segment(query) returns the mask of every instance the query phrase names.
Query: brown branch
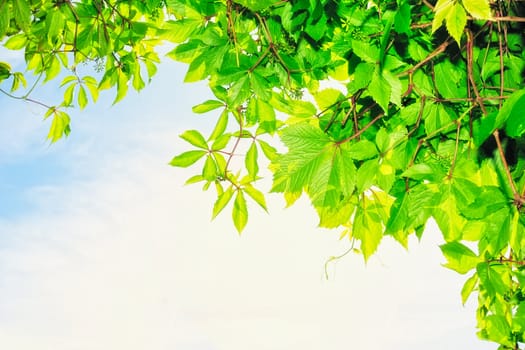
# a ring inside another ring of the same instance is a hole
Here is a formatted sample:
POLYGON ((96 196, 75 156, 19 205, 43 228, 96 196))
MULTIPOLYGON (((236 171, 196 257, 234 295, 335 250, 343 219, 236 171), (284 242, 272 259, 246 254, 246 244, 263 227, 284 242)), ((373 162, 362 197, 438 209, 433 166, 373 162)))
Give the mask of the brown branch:
POLYGON ((500 22, 525 22, 525 17, 509 16, 495 16, 497 17, 493 17, 492 20, 499 23, 500 22))
POLYGON ((239 145, 241 137, 242 138, 243 128, 242 113, 240 107, 236 110, 239 114, 239 136, 235 142, 226 163, 224 172, 225 172, 224 176, 227 180, 228 178, 228 168, 234 155, 237 148, 239 145))
POLYGON ((467 37, 466 51, 467 57, 467 72, 468 78, 471 83, 472 89, 476 97, 476 101, 482 111, 483 115, 487 115, 487 111, 484 105, 482 98, 481 98, 474 78, 473 69, 473 50, 474 40, 472 32, 468 29, 466 29, 467 37))
POLYGON ((343 143, 348 142, 356 138, 357 138, 369 128, 373 125, 380 119, 384 116, 384 113, 382 112, 380 113, 366 125, 358 131, 358 132, 343 140, 336 142, 337 145, 339 145, 343 143))
POLYGON ((453 40, 449 38, 439 46, 423 60, 419 62, 411 68, 398 74, 397 76, 399 77, 410 76, 417 70, 429 62, 437 56, 445 51, 445 50, 452 41, 453 40))

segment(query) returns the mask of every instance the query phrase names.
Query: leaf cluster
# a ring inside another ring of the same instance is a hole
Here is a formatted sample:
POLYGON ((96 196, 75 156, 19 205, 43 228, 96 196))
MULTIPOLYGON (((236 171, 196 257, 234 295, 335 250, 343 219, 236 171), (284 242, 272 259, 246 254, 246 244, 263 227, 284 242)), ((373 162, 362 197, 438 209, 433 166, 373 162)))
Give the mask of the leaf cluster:
POLYGON ((7 49, 24 50, 27 69, 45 81, 62 78, 63 101, 52 107, 31 99, 32 85, 21 96, 13 94, 26 85, 25 73, 13 72, 8 62, 0 62, 0 91, 14 97, 42 104, 52 120, 49 138, 53 142, 69 132, 69 107, 86 107, 90 99, 96 101, 101 90, 115 88, 115 103, 123 99, 130 86, 139 91, 155 73, 159 57, 154 50, 165 41, 174 45, 166 56, 189 65, 184 82, 207 81, 215 97, 194 107, 193 111, 217 116, 210 136, 191 129, 180 135, 192 148, 172 158, 171 165, 181 167, 199 165, 199 170, 187 183, 202 183, 204 189, 216 191, 213 218, 231 204, 232 220, 239 233, 246 227, 250 200, 267 210, 265 197, 259 186, 260 170, 267 162, 274 178, 271 192, 282 193, 289 206, 304 194, 309 198, 319 217, 319 226, 342 229, 341 237, 352 241, 367 261, 387 235, 407 247, 410 234, 420 238, 430 217, 437 222, 446 243, 441 246, 448 267, 468 277, 461 293, 464 303, 473 291, 477 292, 479 337, 498 343, 501 349, 518 349, 525 344, 525 183, 524 120, 521 114, 525 105, 524 9, 520 1, 502 0, 373 1, 331 0, 306 1, 242 0, 127 0, 37 1, 7 0, 0 2, 0 34, 7 49), (10 82, 12 91, 1 88, 10 82))

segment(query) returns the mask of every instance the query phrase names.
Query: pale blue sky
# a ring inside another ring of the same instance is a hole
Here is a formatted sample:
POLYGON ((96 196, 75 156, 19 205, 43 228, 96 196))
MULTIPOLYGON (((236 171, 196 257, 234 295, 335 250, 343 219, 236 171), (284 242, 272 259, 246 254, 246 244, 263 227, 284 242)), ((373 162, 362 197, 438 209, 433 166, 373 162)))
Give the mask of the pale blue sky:
MULTIPOLYGON (((330 280, 323 279, 324 260, 345 250, 349 243, 338 241, 339 232, 317 229, 315 213, 304 200, 285 211, 278 195, 269 196, 270 216, 252 206, 249 226, 241 238, 236 235, 228 213, 210 222, 213 196, 201 192, 199 186, 182 187, 184 180, 198 170, 173 169, 167 165, 172 156, 189 148, 176 136, 188 128, 209 130, 214 114, 193 116, 190 107, 208 98, 209 92, 201 85, 182 85, 184 72, 180 66, 168 61, 148 88, 139 94, 132 93, 120 104, 110 107, 112 96, 108 92, 98 105, 72 113, 72 136, 51 146, 45 141, 48 123, 41 120, 43 112, 37 107, 0 97, 0 348, 14 350, 150 350, 216 350, 344 349, 377 350, 381 349, 432 350, 497 349, 494 345, 476 340, 473 302, 462 308, 459 293, 465 277, 440 267, 439 235, 430 229, 420 245, 412 241, 410 254, 388 239, 366 268, 360 256, 352 256, 329 266, 330 280)), ((48 87, 47 98, 56 93, 48 87)))

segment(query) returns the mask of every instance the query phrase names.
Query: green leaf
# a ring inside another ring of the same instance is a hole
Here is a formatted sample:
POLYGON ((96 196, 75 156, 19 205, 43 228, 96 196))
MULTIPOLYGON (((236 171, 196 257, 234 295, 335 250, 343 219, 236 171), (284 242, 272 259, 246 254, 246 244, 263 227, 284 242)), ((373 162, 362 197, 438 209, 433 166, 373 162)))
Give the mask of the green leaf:
POLYGON ((523 118, 523 112, 525 109, 525 89, 522 89, 515 92, 505 101, 496 118, 496 128, 499 128, 506 121, 505 130, 508 135, 512 137, 520 137, 525 131, 525 118, 523 118))
POLYGON ((508 288, 497 271, 487 262, 482 262, 477 265, 477 273, 479 277, 480 285, 480 289, 483 288, 487 292, 489 296, 495 296, 498 294, 503 296, 507 292, 508 288))
POLYGON ((406 224, 408 220, 408 208, 410 192, 403 192, 402 196, 397 198, 391 208, 390 217, 386 225, 385 231, 385 235, 389 235, 394 237, 403 247, 408 248, 408 235, 409 233, 406 228, 406 224))
POLYGON ((206 156, 206 159, 202 172, 202 177, 208 181, 215 181, 217 177, 217 168, 216 163, 211 155, 206 156))
POLYGON ((66 106, 70 106, 72 103, 73 98, 74 90, 76 86, 75 84, 70 84, 64 92, 64 99, 63 104, 66 106))
POLYGON ((282 140, 289 150, 287 154, 282 155, 272 162, 272 166, 275 170, 274 175, 274 183, 272 189, 273 192, 287 192, 296 193, 302 191, 304 187, 311 183, 314 176, 323 160, 327 155, 324 151, 326 146, 330 143, 329 137, 318 128, 306 123, 298 123, 290 126, 284 129, 281 136, 282 140))
POLYGON ((490 8, 490 4, 489 0, 462 0, 462 4, 470 15, 474 18, 479 19, 490 20, 492 17, 490 8))
POLYGON ((88 89, 90 91, 93 102, 96 102, 98 98, 99 93, 98 84, 96 80, 92 77, 88 76, 84 76, 83 81, 88 89))
POLYGON ((247 152, 245 159, 245 165, 249 175, 251 179, 255 179, 257 176, 259 170, 258 165, 258 153, 257 149, 256 144, 255 142, 252 142, 247 152))
POLYGON ((247 223, 248 217, 247 205, 242 191, 238 189, 234 204, 232 213, 232 217, 235 227, 240 234, 245 227, 247 223))
POLYGON ((514 341, 512 340, 513 336, 512 335, 510 326, 505 317, 498 315, 489 315, 486 319, 486 327, 487 339, 491 340, 499 344, 507 345, 505 346, 510 347, 514 347, 514 341))
POLYGON ((214 140, 223 135, 226 129, 228 122, 228 117, 229 113, 227 109, 225 109, 221 114, 217 122, 213 131, 208 140, 214 140))
POLYGON ((192 60, 190 64, 187 72, 184 79, 184 82, 196 82, 204 79, 208 76, 206 66, 205 55, 201 54, 192 60))
POLYGON ((0 4, 0 40, 3 40, 3 38, 7 31, 8 31, 11 17, 11 14, 9 10, 9 3, 6 1, 2 1, 0 4))
POLYGON ((268 103, 260 99, 256 99, 256 111, 259 122, 260 128, 265 132, 272 134, 276 131, 276 117, 274 108, 268 103))
POLYGON ((314 105, 310 102, 307 101, 293 100, 290 103, 291 110, 290 114, 294 116, 294 117, 305 118, 311 117, 316 114, 316 109, 314 105))
POLYGON ((496 129, 496 124, 497 112, 494 112, 482 118, 476 119, 473 123, 473 137, 474 143, 478 148, 489 138, 496 129))
POLYGON ((450 242, 462 239, 463 229, 467 220, 460 215, 456 204, 457 200, 455 196, 446 188, 443 193, 441 204, 434 209, 433 215, 444 237, 445 241, 450 242))
POLYGON ((223 102, 215 100, 208 100, 206 101, 193 107, 192 106, 192 111, 199 114, 208 112, 215 109, 225 106, 223 102))
POLYGON ((192 34, 202 23, 202 21, 198 19, 190 18, 185 18, 175 21, 168 21, 164 23, 164 27, 161 36, 166 40, 179 44, 184 43, 192 34))
POLYGON ((379 169, 378 159, 374 158, 366 161, 362 163, 357 172, 356 185, 358 192, 361 193, 370 188, 374 184, 376 175, 379 169))
POLYGON ((216 151, 224 149, 228 144, 231 138, 231 134, 224 134, 216 138, 211 147, 211 149, 212 151, 216 151))
POLYGON ((446 28, 449 33, 455 40, 460 47, 462 43, 460 43, 463 32, 467 22, 467 17, 464 9, 462 5, 458 2, 452 6, 447 14, 446 19, 446 28))
POLYGON ((25 47, 27 43, 28 40, 26 35, 22 33, 20 34, 14 35, 9 38, 3 45, 5 47, 11 50, 19 50, 25 47))
POLYGON ((271 98, 271 93, 268 89, 269 85, 267 80, 262 76, 255 71, 254 71, 249 75, 250 79, 250 83, 253 90, 258 97, 266 101, 270 100, 271 98))
POLYGON ((46 71, 46 77, 44 81, 48 81, 54 78, 60 73, 61 67, 59 59, 55 56, 51 56, 49 65, 47 66, 46 71))
MULTIPOLYGON (((347 149, 334 144, 325 148, 319 162, 318 168, 307 187, 307 191, 310 196, 312 203, 317 210, 323 212, 324 208, 339 208, 342 201, 347 201, 352 195, 355 189, 356 177, 356 168, 354 163, 347 153, 347 149)), ((338 223, 331 223, 330 226, 340 225, 346 222, 340 222, 338 223)), ((326 222, 325 218, 321 217, 321 221, 326 222)))
POLYGON ((375 64, 379 62, 379 48, 370 44, 370 42, 366 42, 353 40, 352 43, 352 47, 353 53, 366 62, 375 64))
POLYGON ((392 91, 391 87, 389 83, 378 69, 376 69, 373 74, 372 79, 368 88, 370 94, 374 100, 383 110, 387 114, 392 91))
POLYGON ((338 101, 342 101, 344 98, 343 94, 338 90, 333 88, 329 88, 320 91, 314 95, 315 100, 321 111, 323 111, 331 107, 334 107, 338 101))
POLYGON ((453 7, 456 1, 452 0, 438 0, 435 6, 434 7, 435 14, 434 18, 432 22, 432 33, 433 33, 438 29, 440 28, 443 22, 450 12, 453 11, 453 7))
POLYGON ((235 82, 228 91, 228 98, 230 107, 234 107, 238 106, 247 100, 250 95, 250 85, 249 76, 245 75, 240 79, 235 82))
POLYGON ((114 104, 118 103, 120 101, 126 96, 128 89, 128 78, 121 70, 117 71, 117 95, 113 103, 114 104))
POLYGON ((464 305, 465 305, 469 297, 475 288, 478 282, 478 276, 475 272, 465 283, 461 291, 462 303, 464 305))
POLYGON ((207 153, 206 151, 198 150, 194 150, 192 151, 188 151, 174 157, 169 164, 173 166, 182 167, 187 167, 195 163, 200 159, 207 153))
POLYGON ((358 208, 355 215, 352 232, 353 237, 361 241, 361 249, 366 262, 372 254, 376 251, 383 236, 383 230, 380 217, 377 212, 380 205, 366 196, 363 196, 362 203, 358 208))
POLYGON ((78 102, 80 109, 84 109, 88 103, 87 95, 85 89, 82 85, 79 86, 78 97, 78 102))
POLYGON ((411 21, 411 7, 408 2, 404 2, 399 6, 395 16, 394 28, 397 33, 402 34, 409 34, 411 31, 410 27, 411 21))
POLYGON ((7 63, 3 62, 0 62, 0 80, 3 80, 8 78, 11 74, 11 70, 12 70, 11 66, 7 63))
POLYGON ((199 131, 195 130, 188 130, 181 134, 180 137, 181 138, 196 147, 204 149, 208 149, 208 146, 206 141, 202 134, 199 131))
POLYGON ((13 15, 16 23, 23 31, 28 31, 31 23, 31 10, 29 6, 29 2, 25 0, 13 0, 12 3, 13 15))
POLYGON ((48 134, 47 139, 51 140, 51 144, 57 141, 63 136, 67 136, 69 134, 70 126, 70 118, 68 114, 62 111, 57 110, 52 107, 51 112, 53 118, 49 133, 48 134))
POLYGON ((227 190, 221 193, 214 204, 213 209, 212 219, 216 218, 218 214, 222 211, 229 202, 233 196, 234 190, 233 191, 233 186, 230 186, 227 190))
POLYGON ((248 184, 243 187, 244 192, 249 195, 252 199, 266 211, 267 211, 267 207, 264 195, 261 191, 257 190, 256 188, 249 184, 248 184))
POLYGON ((411 166, 406 170, 403 172, 401 176, 410 178, 418 180, 429 179, 434 178, 435 174, 435 169, 434 169, 427 164, 423 163, 419 163, 411 166))
POLYGON ((239 4, 251 10, 252 11, 261 11, 267 9, 276 3, 275 2, 274 0, 235 0, 234 2, 239 4))
POLYGON ((274 147, 270 145, 266 142, 260 139, 257 139, 257 143, 258 142, 260 147, 264 154, 268 159, 268 160, 273 161, 277 159, 278 155, 277 151, 274 147))
POLYGON ((447 262, 444 266, 449 268, 461 274, 464 274, 475 268, 475 267, 483 260, 479 257, 467 247, 460 242, 454 241, 441 245, 440 247, 444 255, 447 260, 447 262))
POLYGON ((366 139, 363 139, 359 141, 350 145, 348 151, 348 156, 356 160, 364 160, 373 158, 377 156, 378 152, 376 144, 366 139))

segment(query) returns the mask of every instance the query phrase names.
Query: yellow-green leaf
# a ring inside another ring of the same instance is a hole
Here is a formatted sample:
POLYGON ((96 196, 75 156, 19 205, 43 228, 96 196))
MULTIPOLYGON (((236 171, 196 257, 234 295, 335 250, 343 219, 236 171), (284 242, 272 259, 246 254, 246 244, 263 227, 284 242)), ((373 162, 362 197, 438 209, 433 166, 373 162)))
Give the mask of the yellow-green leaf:
POLYGON ((467 22, 467 17, 464 9, 462 5, 457 3, 452 6, 447 14, 446 19, 446 26, 447 30, 451 36, 452 36, 460 47, 460 43, 463 32, 467 22))
POLYGON ((225 106, 223 102, 215 100, 208 100, 198 105, 192 107, 192 111, 199 114, 208 112, 209 111, 225 106))
POLYGON ((214 204, 213 209, 212 219, 214 219, 225 207, 231 199, 233 195, 234 191, 232 186, 230 186, 227 190, 221 193, 214 204))
POLYGON ((249 184, 248 184, 243 187, 244 192, 245 192, 258 204, 267 212, 267 208, 265 198, 263 193, 251 185, 249 184))
POLYGON ((465 283, 461 291, 462 302, 465 306, 466 302, 476 286, 478 282, 478 276, 475 272, 465 283))
POLYGON ((182 139, 199 148, 205 149, 209 149, 206 141, 202 134, 199 131, 195 130, 188 130, 179 136, 182 138, 182 139))
POLYGON ((248 217, 247 205, 242 191, 238 189, 234 204, 232 214, 232 218, 235 226, 238 232, 241 233, 247 223, 248 217))
POLYGON ((441 249, 444 255, 447 260, 447 262, 444 266, 449 268, 461 274, 465 274, 476 267, 478 263, 483 260, 479 257, 467 247, 459 242, 455 241, 453 242, 447 243, 440 246, 441 249))
POLYGON ((203 177, 208 181, 212 181, 216 180, 217 176, 217 168, 216 163, 211 155, 207 155, 205 163, 202 172, 203 177))
POLYGON ((81 85, 79 86, 78 97, 78 102, 80 109, 84 109, 86 106, 88 102, 87 96, 85 88, 81 85))
POLYGON ((250 146, 245 158, 245 165, 249 175, 251 179, 255 179, 258 173, 259 168, 258 167, 258 151, 255 142, 252 142, 251 146, 250 146))
POLYGON ((435 14, 432 24, 432 33, 433 33, 438 29, 440 28, 443 22, 452 8, 455 2, 454 0, 438 0, 434 8, 435 14))
POLYGON ((229 113, 227 109, 225 109, 221 114, 217 122, 213 131, 208 140, 214 140, 223 135, 228 123, 229 117, 228 118, 229 113))
POLYGON ((64 112, 53 109, 52 110, 53 118, 49 133, 48 134, 47 139, 51 140, 51 144, 57 141, 63 136, 67 136, 69 133, 69 128, 70 118, 68 114, 64 112))
POLYGON ((207 152, 206 151, 198 150, 194 150, 192 151, 188 151, 174 157, 169 164, 173 166, 182 167, 187 167, 193 164, 203 157, 207 152))
POLYGON ((492 16, 490 8, 490 4, 489 0, 462 0, 463 6, 472 17, 477 19, 481 19, 488 20, 492 18, 492 16))

